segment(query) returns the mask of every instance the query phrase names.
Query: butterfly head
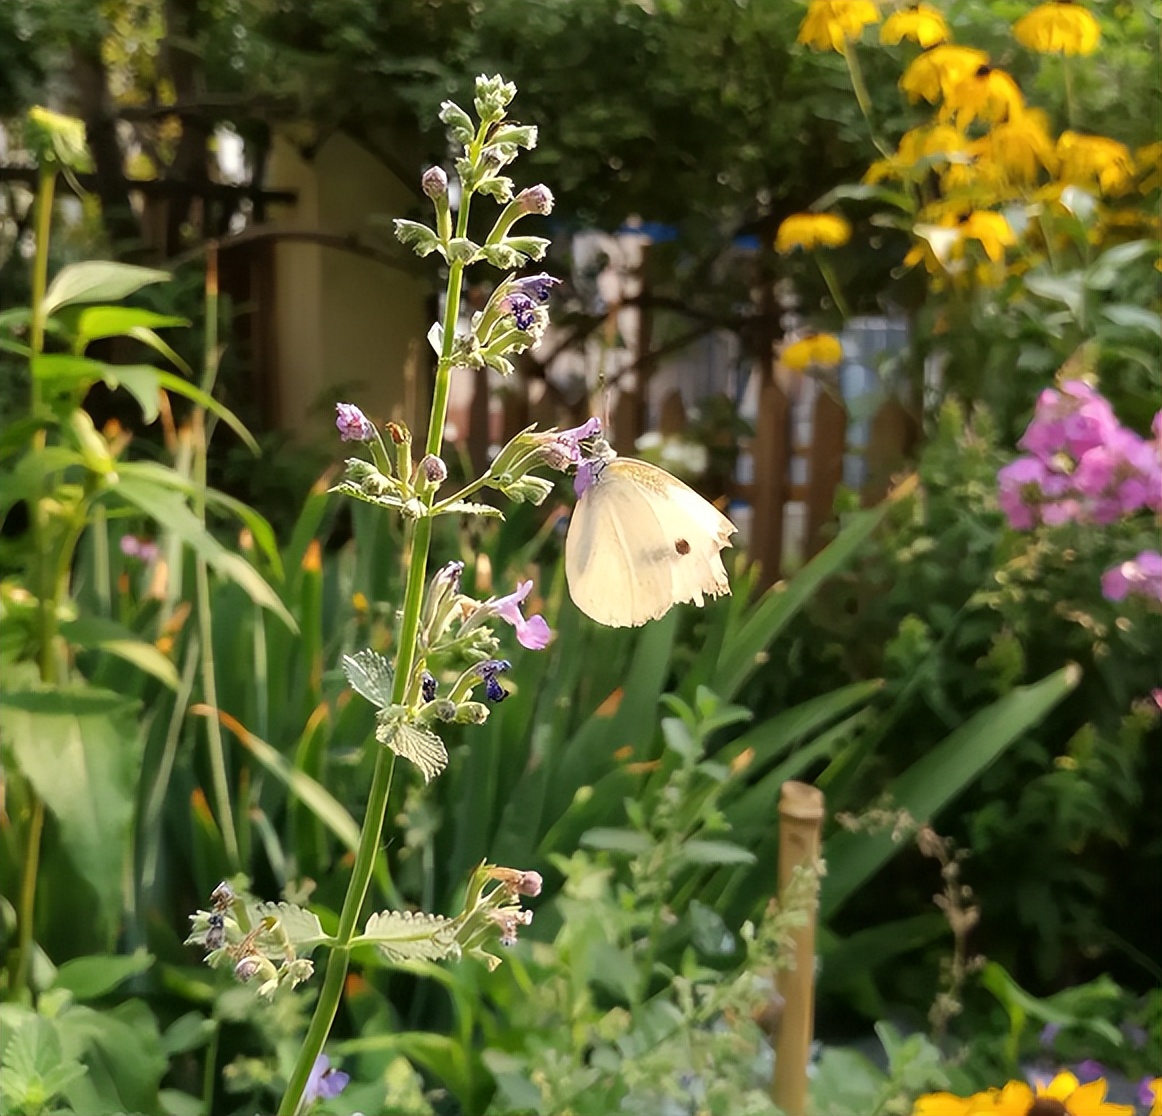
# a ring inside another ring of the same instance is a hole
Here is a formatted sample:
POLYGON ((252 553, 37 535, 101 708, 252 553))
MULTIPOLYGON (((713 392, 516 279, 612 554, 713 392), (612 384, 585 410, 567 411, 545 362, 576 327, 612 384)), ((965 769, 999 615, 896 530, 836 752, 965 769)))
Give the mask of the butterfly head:
POLYGON ((574 479, 575 495, 580 498, 595 484, 608 463, 617 456, 605 438, 595 437, 588 448, 588 454, 578 466, 574 479))

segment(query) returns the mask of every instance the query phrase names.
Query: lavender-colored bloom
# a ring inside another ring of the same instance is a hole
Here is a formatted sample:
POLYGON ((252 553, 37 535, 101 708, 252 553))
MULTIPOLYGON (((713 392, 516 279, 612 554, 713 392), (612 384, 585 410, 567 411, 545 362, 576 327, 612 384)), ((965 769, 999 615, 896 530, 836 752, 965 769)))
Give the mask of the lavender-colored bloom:
MULTIPOLYGON (((1020 457, 1002 468, 998 473, 998 503, 1013 529, 1025 531, 1033 529, 1039 521, 1038 507, 1050 472, 1045 464, 1036 457, 1020 457)), ((595 478, 590 477, 578 491, 579 497, 595 478)), ((582 482, 580 468, 575 488, 582 482)))
POLYGON ((536 615, 525 619, 521 612, 520 605, 527 598, 533 587, 533 582, 529 580, 518 584, 517 590, 504 597, 492 599, 485 603, 492 613, 514 627, 518 642, 527 649, 536 650, 544 649, 548 645, 552 633, 547 623, 542 616, 536 615))
POLYGON ((1155 551, 1143 551, 1135 559, 1125 562, 1106 571, 1102 576, 1101 582, 1103 595, 1110 601, 1120 601, 1131 595, 1140 595, 1162 601, 1162 553, 1155 551))
POLYGON ((530 870, 523 873, 517 885, 518 894, 529 897, 536 897, 540 895, 543 887, 543 878, 539 873, 530 870))
POLYGON ((530 298, 541 304, 548 302, 551 294, 552 288, 560 284, 561 280, 546 273, 541 273, 534 275, 516 279, 512 281, 509 288, 510 292, 518 293, 530 298))
POLYGON ((1154 1078, 1147 1076, 1140 1080, 1137 1091, 1137 1095, 1138 1103, 1144 1107, 1150 1107, 1153 1103, 1155 1099, 1155 1090, 1153 1084, 1154 1078))
POLYGON ((421 676, 421 696, 426 703, 435 700, 437 694, 438 686, 436 678, 429 672, 425 670, 421 676))
POLYGON ((1094 1059, 1086 1059, 1075 1066, 1075 1072, 1078 1079, 1082 1084, 1086 1084, 1104 1078, 1108 1072, 1102 1063, 1094 1059))
POLYGON ((358 407, 352 404, 340 402, 336 404, 336 426, 343 441, 370 442, 375 436, 375 427, 358 407))
POLYGON ((1057 1037, 1060 1033, 1062 1029, 1062 1025, 1050 1022, 1046 1024, 1040 1033, 1039 1039, 1041 1046, 1047 1049, 1052 1049, 1057 1037))
POLYGON ((578 467, 574 479, 574 489, 577 497, 581 498, 585 493, 596 481, 606 463, 603 459, 596 458, 583 461, 578 467))
POLYGON ((515 292, 506 295, 500 302, 500 306, 503 311, 512 315, 517 328, 525 332, 532 328, 536 320, 536 303, 526 295, 515 292))
POLYGON ((120 548, 123 555, 148 563, 153 561, 159 556, 159 547, 155 542, 131 535, 123 535, 120 540, 120 548))
POLYGON ((329 1100, 338 1096, 346 1087, 351 1077, 345 1072, 331 1067, 329 1057, 321 1053, 315 1060, 303 1094, 303 1105, 308 1105, 320 1100, 329 1100))
POLYGON ((577 466, 582 463, 580 443, 585 440, 601 433, 601 420, 596 417, 592 417, 581 425, 564 431, 551 431, 537 437, 542 439, 541 454, 543 462, 553 468, 563 471, 571 466, 577 466))
POLYGON ((486 687, 485 693, 488 700, 497 703, 503 700, 508 696, 508 692, 502 687, 497 679, 498 675, 511 669, 511 663, 506 660, 488 660, 479 664, 475 668, 476 673, 484 680, 486 687))

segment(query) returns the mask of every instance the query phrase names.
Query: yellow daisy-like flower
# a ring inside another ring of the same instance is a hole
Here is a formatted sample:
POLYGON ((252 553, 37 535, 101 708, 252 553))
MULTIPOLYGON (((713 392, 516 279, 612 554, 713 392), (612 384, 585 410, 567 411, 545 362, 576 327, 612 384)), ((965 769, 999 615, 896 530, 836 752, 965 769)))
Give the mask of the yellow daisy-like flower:
POLYGON ((1162 1075, 1153 1079, 1149 1082, 1149 1086, 1152 1091, 1152 1103, 1149 1111, 1148 1116, 1162 1116, 1162 1075))
POLYGON ((1108 137, 1087 135, 1069 130, 1062 133, 1057 142, 1056 153, 1060 163, 1060 178, 1064 183, 1091 188, 1096 187, 1102 192, 1108 194, 1122 193, 1132 185, 1135 173, 1134 161, 1127 146, 1108 137))
POLYGON ((797 248, 812 250, 822 247, 836 248, 846 244, 851 236, 851 226, 844 217, 834 214, 799 213, 786 218, 780 225, 776 233, 775 250, 781 254, 786 254, 797 248))
POLYGON ((923 99, 932 104, 947 96, 949 91, 988 63, 988 55, 973 48, 941 43, 917 56, 907 67, 899 81, 899 86, 913 102, 923 99))
POLYGON ((1002 214, 985 210, 978 210, 970 213, 959 221, 959 229, 963 238, 977 241, 991 261, 998 262, 1004 258, 1005 248, 1016 244, 1016 238, 1007 220, 1002 214))
POLYGON ((1096 50, 1101 38, 1101 30, 1097 20, 1088 10, 1069 0, 1049 0, 1017 20, 1013 27, 1014 38, 1025 47, 1043 53, 1059 53, 1071 55, 1088 55, 1096 50))
POLYGON ((812 0, 797 37, 799 43, 817 50, 832 50, 842 53, 847 43, 859 38, 864 26, 880 22, 880 15, 874 0, 812 0))
POLYGON ((1034 183, 1042 169, 1055 175, 1058 165, 1055 144, 1049 133, 1048 118, 1041 109, 1029 109, 995 125, 987 134, 970 144, 969 149, 972 154, 999 167, 1007 181, 1027 186, 1034 183))
POLYGON ((965 129, 975 120, 982 120, 990 124, 1012 119, 1020 114, 1024 106, 1023 97, 1014 79, 1005 71, 983 64, 970 75, 950 86, 946 92, 942 116, 954 119, 958 128, 965 129))
POLYGON ((1010 1082, 1000 1091, 993 1090, 962 1099, 949 1094, 930 1094, 917 1100, 912 1116, 1134 1116, 1133 1106, 1105 1103, 1106 1082, 1101 1079, 1082 1086, 1072 1073, 1062 1072, 1045 1084, 1038 1084, 1035 1090, 1023 1082, 1010 1082), (958 1099, 965 1107, 954 1107, 958 1099))
POLYGON ((786 346, 780 354, 780 361, 786 367, 795 371, 802 372, 813 366, 836 366, 841 362, 843 355, 842 344, 834 334, 821 333, 809 335, 786 346))
POLYGON ((916 42, 923 48, 928 48, 944 42, 949 38, 949 31, 942 13, 937 9, 925 3, 918 3, 894 13, 887 18, 881 27, 880 42, 886 45, 895 45, 906 39, 916 42))
POLYGON ((1157 142, 1137 149, 1134 158, 1137 167, 1142 177, 1138 185, 1140 192, 1144 194, 1149 193, 1156 189, 1162 188, 1162 142, 1157 142))

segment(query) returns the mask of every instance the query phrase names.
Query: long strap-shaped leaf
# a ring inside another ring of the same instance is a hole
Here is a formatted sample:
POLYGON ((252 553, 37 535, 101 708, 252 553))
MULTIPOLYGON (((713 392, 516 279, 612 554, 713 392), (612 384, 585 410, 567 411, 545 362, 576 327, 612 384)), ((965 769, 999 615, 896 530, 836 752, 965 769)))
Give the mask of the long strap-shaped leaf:
POLYGON ((833 541, 784 585, 775 586, 764 595, 736 632, 728 634, 719 660, 712 689, 725 700, 731 700, 765 659, 764 652, 799 609, 825 580, 843 568, 885 517, 892 504, 911 495, 917 486, 917 476, 911 476, 901 483, 876 507, 858 512, 850 519, 833 541))
MULTIPOLYGON (((893 809, 903 809, 920 822, 929 820, 958 795, 1027 730, 1035 725, 1077 685, 1082 671, 1073 663, 1036 683, 1015 689, 979 712, 889 784, 886 791, 893 809)), ((828 867, 821 894, 821 918, 828 919, 905 844, 893 841, 890 833, 872 834, 838 831, 824 843, 823 855, 828 867)))

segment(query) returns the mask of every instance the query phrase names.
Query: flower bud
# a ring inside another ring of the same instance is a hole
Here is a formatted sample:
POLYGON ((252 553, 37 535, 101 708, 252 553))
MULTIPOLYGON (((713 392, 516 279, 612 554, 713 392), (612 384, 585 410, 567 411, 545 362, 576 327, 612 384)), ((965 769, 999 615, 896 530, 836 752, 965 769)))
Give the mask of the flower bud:
POLYGON ((274 967, 269 961, 257 954, 250 954, 238 961, 234 969, 234 977, 242 983, 248 983, 260 974, 269 976, 275 973, 274 967), (269 975, 264 970, 270 970, 269 975))
POLYGON ((473 701, 459 703, 456 709, 455 723, 479 725, 485 723, 489 715, 488 707, 482 703, 473 701))
POLYGON ((447 467, 440 457, 428 453, 421 461, 419 465, 419 472, 429 484, 437 487, 447 480, 448 474, 447 467))
POLYGON ((436 699, 438 684, 436 678, 429 672, 425 670, 421 675, 421 693, 422 699, 426 702, 431 702, 436 699))
POLYGON ((532 214, 547 215, 552 211, 554 200, 553 196, 548 187, 543 184, 539 184, 521 191, 517 196, 515 200, 522 213, 532 214))
POLYGON ((432 166, 425 171, 421 180, 421 186, 425 195, 434 200, 446 197, 448 190, 448 180, 445 172, 440 166, 432 166))
POLYGON ((343 441, 371 442, 375 436, 375 429, 373 425, 359 408, 352 404, 340 402, 336 404, 336 426, 343 441))
POLYGON ((541 893, 543 886, 543 877, 535 871, 527 871, 522 874, 521 879, 517 886, 517 890, 520 895, 531 897, 538 897, 541 893))

